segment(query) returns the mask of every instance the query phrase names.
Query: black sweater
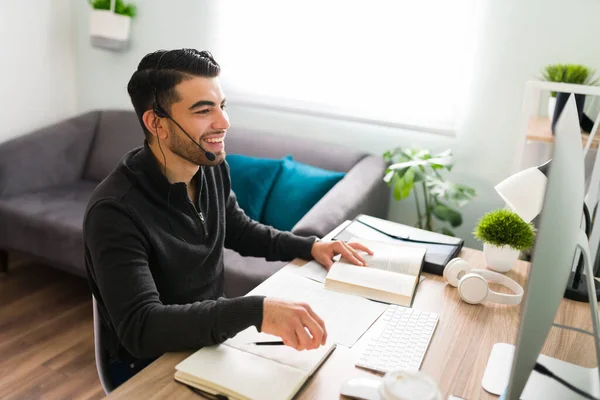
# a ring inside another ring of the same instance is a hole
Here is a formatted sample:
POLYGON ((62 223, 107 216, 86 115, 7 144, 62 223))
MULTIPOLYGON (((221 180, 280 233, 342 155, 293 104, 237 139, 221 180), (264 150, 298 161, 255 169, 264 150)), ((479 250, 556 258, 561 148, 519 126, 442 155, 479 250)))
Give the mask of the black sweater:
POLYGON ((171 184, 163 174, 147 143, 142 147, 129 152, 110 175, 96 189, 87 207, 84 224, 85 263, 91 289, 97 300, 103 329, 104 345, 111 355, 125 362, 157 357, 166 352, 189 350, 220 343, 252 325, 261 329, 264 297, 250 296, 228 299, 222 297, 224 276, 223 247, 230 248, 245 256, 264 257, 268 260, 288 261, 296 257, 310 259, 315 237, 305 238, 279 231, 251 220, 238 205, 230 183, 229 169, 226 161, 215 167, 201 167, 195 177, 199 193, 197 205, 190 202, 185 183, 171 184))

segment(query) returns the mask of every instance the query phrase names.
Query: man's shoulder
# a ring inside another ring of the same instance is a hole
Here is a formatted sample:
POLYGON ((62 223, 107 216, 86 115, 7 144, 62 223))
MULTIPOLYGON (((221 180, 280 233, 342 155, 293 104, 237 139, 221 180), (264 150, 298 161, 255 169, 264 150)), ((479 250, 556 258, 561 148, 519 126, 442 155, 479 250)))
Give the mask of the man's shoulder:
POLYGON ((127 196, 132 189, 133 185, 117 168, 109 174, 106 178, 97 185, 91 196, 86 209, 86 216, 92 210, 98 208, 102 205, 116 205, 125 206, 127 203, 127 196))

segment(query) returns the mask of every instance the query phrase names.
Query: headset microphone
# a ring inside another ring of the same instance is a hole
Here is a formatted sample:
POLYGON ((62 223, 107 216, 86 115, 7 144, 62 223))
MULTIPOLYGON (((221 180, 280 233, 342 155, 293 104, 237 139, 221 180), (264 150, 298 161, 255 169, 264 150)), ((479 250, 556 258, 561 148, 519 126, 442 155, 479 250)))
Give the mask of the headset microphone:
POLYGON ((163 118, 167 118, 174 122, 188 138, 202 150, 209 161, 213 161, 217 158, 215 154, 206 150, 187 133, 181 126, 178 122, 177 122, 155 102, 153 106, 153 110, 155 114, 159 117, 163 118))

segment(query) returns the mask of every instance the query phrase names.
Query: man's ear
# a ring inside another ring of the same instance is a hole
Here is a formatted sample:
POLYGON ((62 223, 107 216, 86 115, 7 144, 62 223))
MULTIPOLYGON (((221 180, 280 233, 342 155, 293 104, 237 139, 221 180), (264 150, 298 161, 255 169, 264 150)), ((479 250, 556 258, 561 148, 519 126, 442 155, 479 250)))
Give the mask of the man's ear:
POLYGON ((166 123, 164 118, 161 118, 156 115, 153 110, 148 110, 143 114, 142 119, 147 130, 152 134, 160 139, 165 139, 168 135, 168 131, 166 123))

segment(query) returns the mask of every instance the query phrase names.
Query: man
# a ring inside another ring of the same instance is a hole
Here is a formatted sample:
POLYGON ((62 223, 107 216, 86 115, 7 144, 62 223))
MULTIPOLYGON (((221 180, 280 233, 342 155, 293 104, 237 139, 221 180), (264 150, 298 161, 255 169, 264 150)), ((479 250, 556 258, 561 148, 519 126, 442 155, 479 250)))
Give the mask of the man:
POLYGON ((226 101, 218 80, 220 68, 209 52, 190 49, 152 52, 143 58, 128 85, 128 92, 146 137, 144 146, 127 153, 113 172, 98 186, 89 203, 84 222, 85 262, 91 289, 98 302, 106 348, 111 355, 110 372, 117 386, 164 352, 187 350, 220 343, 252 325, 261 331, 281 337, 284 343, 299 350, 316 348, 326 342, 326 326, 307 304, 254 296, 223 299, 223 247, 230 248, 245 256, 259 256, 271 260, 314 259, 329 268, 336 253, 341 254, 359 266, 365 263, 356 250, 371 251, 359 245, 336 242, 327 243, 279 231, 250 220, 239 207, 231 187, 228 165, 225 161, 224 139, 230 126, 226 112, 226 101))

